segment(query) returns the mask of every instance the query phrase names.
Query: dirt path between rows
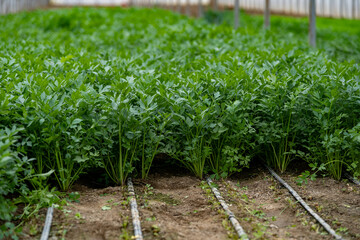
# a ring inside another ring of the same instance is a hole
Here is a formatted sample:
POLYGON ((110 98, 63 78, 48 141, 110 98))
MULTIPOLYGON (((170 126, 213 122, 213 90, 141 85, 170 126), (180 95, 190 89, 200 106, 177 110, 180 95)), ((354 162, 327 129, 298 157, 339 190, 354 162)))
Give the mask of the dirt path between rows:
POLYGON ((239 174, 236 176, 224 181, 216 181, 225 199, 229 204, 231 209, 251 239, 328 239, 332 239, 331 237, 322 235, 323 231, 317 229, 318 227, 314 221, 295 201, 285 188, 283 188, 261 168, 255 168, 243 174, 239 174))
POLYGON ((286 181, 306 200, 307 204, 321 216, 333 229, 337 230, 340 235, 347 239, 360 239, 360 187, 346 180, 341 181, 337 181, 328 177, 319 177, 314 181, 310 181, 306 184, 299 186, 296 183, 297 174, 282 174, 281 177, 286 181))
POLYGON ((155 174, 150 176, 148 180, 140 182, 135 182, 135 188, 136 192, 139 196, 140 215, 142 219, 143 234, 145 239, 192 239, 196 240, 201 239, 228 239, 228 233, 223 224, 224 218, 227 222, 225 215, 220 212, 219 206, 213 206, 200 185, 206 186, 198 179, 192 176, 168 174, 164 174, 155 174))
POLYGON ((49 240, 61 239, 82 240, 88 240, 123 239, 128 237, 130 238, 132 234, 131 215, 129 208, 129 203, 127 200, 127 193, 120 187, 109 187, 101 189, 97 189, 89 188, 83 185, 76 185, 72 188, 72 192, 78 192, 80 197, 72 202, 62 210, 56 210, 49 240))

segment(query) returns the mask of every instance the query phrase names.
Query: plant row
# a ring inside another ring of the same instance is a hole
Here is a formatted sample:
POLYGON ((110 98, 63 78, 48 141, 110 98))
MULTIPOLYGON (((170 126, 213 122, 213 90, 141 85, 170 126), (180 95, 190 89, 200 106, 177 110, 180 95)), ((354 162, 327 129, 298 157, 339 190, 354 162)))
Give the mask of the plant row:
MULTIPOLYGON (((256 35, 248 35, 225 26, 213 26, 201 21, 188 19, 159 10, 118 10, 72 9, 10 16, 4 17, 3 22, 14 22, 3 29, 0 65, 1 70, 0 125, 2 129, 11 129, 15 126, 20 129, 16 151, 26 156, 36 174, 50 174, 62 190, 67 190, 81 174, 93 168, 101 168, 115 184, 123 184, 130 173, 144 178, 148 175, 155 157, 162 152, 172 159, 172 164, 182 164, 201 179, 208 172, 224 177, 248 167, 251 161, 265 161, 284 172, 292 161, 306 161, 325 170, 339 180, 344 167, 359 175, 360 132, 359 66, 353 62, 338 63, 329 59, 325 53, 309 49, 296 39, 281 40, 271 33, 263 32, 256 35), (18 32, 12 32, 13 27, 24 25, 18 32), (26 17, 34 21, 29 28, 26 17)), ((39 179, 38 186, 46 184, 39 179)))

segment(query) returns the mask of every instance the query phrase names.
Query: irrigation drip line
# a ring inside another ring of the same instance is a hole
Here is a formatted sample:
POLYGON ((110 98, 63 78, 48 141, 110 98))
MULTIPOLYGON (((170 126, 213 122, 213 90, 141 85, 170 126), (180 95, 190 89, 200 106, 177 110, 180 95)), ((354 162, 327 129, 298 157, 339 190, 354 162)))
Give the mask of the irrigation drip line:
POLYGON ((360 185, 360 181, 354 178, 349 174, 348 173, 344 173, 345 177, 352 181, 354 184, 359 185, 360 185))
POLYGON ((264 164, 265 166, 269 171, 272 175, 274 177, 285 187, 288 189, 288 190, 293 196, 306 210, 309 214, 313 216, 326 231, 336 239, 339 240, 344 240, 344 238, 336 233, 330 226, 330 225, 325 222, 318 214, 313 211, 310 207, 291 186, 286 183, 280 176, 275 173, 275 171, 266 164, 264 164))
POLYGON ((47 209, 47 213, 44 226, 40 240, 48 240, 49 235, 52 221, 53 215, 53 208, 52 206, 47 209))
POLYGON ((232 211, 231 211, 226 203, 220 193, 214 185, 211 179, 208 176, 207 181, 207 182, 217 199, 218 200, 228 216, 229 219, 236 231, 241 240, 247 240, 249 239, 247 235, 236 218, 232 211))
POLYGON ((130 198, 130 202, 132 218, 132 221, 134 229, 134 239, 139 240, 143 240, 143 235, 142 235, 140 219, 138 210, 137 209, 137 205, 135 193, 132 181, 131 182, 131 178, 128 178, 128 182, 127 183, 128 187, 128 191, 130 198))

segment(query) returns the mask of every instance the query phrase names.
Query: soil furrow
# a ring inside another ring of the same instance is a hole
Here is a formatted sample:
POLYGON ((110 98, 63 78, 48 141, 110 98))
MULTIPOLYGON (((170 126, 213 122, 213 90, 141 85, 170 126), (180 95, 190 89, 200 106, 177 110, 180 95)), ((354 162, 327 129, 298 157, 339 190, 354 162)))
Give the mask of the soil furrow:
POLYGON ((344 181, 339 181, 326 177, 320 177, 313 181, 308 181, 308 183, 300 186, 296 184, 296 175, 292 174, 282 174, 281 177, 297 191, 306 200, 310 207, 314 210, 326 221, 341 235, 347 239, 360 239, 360 187, 346 180, 344 181))
POLYGON ((228 235, 226 229, 221 225, 224 219, 224 215, 218 212, 219 207, 214 207, 209 201, 204 191, 200 188, 201 181, 194 177, 188 176, 181 176, 162 174, 154 174, 141 184, 134 182, 137 194, 139 195, 139 209, 142 222, 144 238, 151 239, 227 239, 228 235))
POLYGON ((315 222, 295 201, 289 193, 283 188, 269 175, 261 169, 256 169, 250 172, 245 176, 240 175, 225 181, 218 181, 219 187, 227 201, 230 203, 230 207, 251 239, 327 239, 331 239, 315 222))
POLYGON ((108 240, 129 239, 133 233, 131 223, 131 217, 129 205, 127 198, 127 193, 120 187, 109 187, 102 189, 95 189, 80 185, 75 185, 72 191, 79 193, 79 198, 72 200, 68 206, 64 206, 62 210, 56 210, 49 240, 50 239, 61 239, 63 236, 65 239, 78 240, 108 240))

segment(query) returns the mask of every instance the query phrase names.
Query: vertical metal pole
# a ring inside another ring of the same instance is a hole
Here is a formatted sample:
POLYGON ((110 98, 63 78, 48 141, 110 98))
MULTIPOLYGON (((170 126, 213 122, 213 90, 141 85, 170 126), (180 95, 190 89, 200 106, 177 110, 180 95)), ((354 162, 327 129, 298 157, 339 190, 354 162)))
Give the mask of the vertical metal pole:
POLYGON ((310 0, 309 9, 309 42, 310 46, 315 47, 316 47, 316 4, 315 0, 310 0))
POLYGON ((344 1, 344 18, 349 18, 348 9, 348 2, 346 1, 344 1))
POLYGON ((351 5, 352 13, 352 19, 355 19, 356 18, 355 13, 356 6, 355 5, 355 0, 352 0, 352 7, 351 5))
POLYGON ((340 18, 343 18, 343 0, 340 0, 340 9, 339 7, 340 11, 340 18))
POLYGON ((181 14, 181 0, 177 0, 177 12, 181 14))
POLYGON ((265 29, 269 29, 270 27, 270 0, 265 0, 264 18, 264 27, 265 29))
POLYGON ((218 11, 218 1, 217 0, 213 0, 213 11, 216 11, 214 12, 218 11))
POLYGON ((186 14, 189 18, 190 16, 190 0, 186 0, 186 14))
POLYGON ((234 29, 236 30, 239 26, 239 0, 235 0, 234 13, 234 29))
POLYGON ((332 0, 329 0, 329 14, 327 14, 331 17, 333 17, 333 4, 332 0))
POLYGON ((203 15, 202 0, 198 0, 198 16, 200 19, 203 15))

